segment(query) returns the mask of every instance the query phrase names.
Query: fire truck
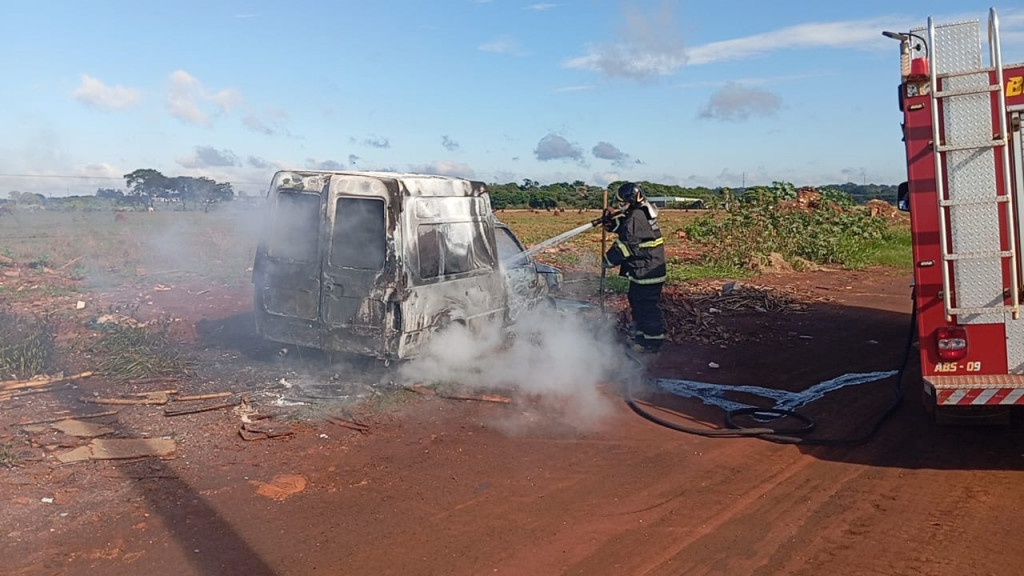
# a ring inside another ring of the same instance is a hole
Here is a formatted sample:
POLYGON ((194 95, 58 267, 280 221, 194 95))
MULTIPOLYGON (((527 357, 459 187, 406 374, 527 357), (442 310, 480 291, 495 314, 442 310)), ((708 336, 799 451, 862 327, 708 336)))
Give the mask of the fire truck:
POLYGON ((989 12, 985 29, 979 20, 937 24, 929 18, 926 26, 905 32, 882 32, 886 36, 900 41, 900 102, 907 166, 907 182, 900 187, 899 207, 910 212, 913 243, 914 303, 926 407, 938 414, 1009 413, 1007 407, 1024 405, 1024 318, 1021 314, 1022 299, 1021 224, 1024 218, 1024 161, 1020 121, 1024 108, 1024 63, 1004 65, 1001 53, 998 16, 994 8, 989 12))

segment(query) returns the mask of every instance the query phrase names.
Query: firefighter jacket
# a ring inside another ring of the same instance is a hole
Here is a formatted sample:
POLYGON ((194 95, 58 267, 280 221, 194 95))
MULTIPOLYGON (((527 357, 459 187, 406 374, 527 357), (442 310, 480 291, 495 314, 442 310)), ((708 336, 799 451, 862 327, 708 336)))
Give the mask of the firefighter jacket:
POLYGON ((605 268, 620 267, 619 274, 638 284, 654 284, 663 283, 666 279, 666 261, 663 238, 657 220, 657 209, 647 201, 635 206, 631 206, 623 213, 606 224, 606 229, 614 233, 618 233, 618 237, 604 256, 604 264, 605 268))

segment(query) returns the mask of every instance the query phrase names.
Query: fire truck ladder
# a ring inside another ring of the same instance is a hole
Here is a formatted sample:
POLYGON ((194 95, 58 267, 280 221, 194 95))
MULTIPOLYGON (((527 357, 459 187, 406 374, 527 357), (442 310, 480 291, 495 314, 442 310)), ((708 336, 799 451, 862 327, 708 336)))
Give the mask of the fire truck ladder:
POLYGON ((947 319, 957 316, 961 323, 1003 322, 1003 313, 1010 312, 1014 320, 1019 317, 1020 293, 1011 184, 1010 156, 998 19, 994 8, 990 10, 988 26, 990 66, 983 66, 978 20, 938 26, 929 17, 927 28, 934 158, 939 209, 939 241, 942 253, 943 300, 947 319), (997 181, 996 151, 1001 155, 1002 188, 997 181), (1001 239, 999 210, 1004 211, 1006 239, 1001 239), (1009 269, 1009 288, 1004 287, 1004 265, 1009 269))

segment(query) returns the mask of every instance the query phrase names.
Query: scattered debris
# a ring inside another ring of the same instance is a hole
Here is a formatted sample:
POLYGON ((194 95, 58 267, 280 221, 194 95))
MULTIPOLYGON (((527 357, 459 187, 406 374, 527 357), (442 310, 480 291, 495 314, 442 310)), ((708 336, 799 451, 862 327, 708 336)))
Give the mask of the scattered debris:
POLYGON ((71 419, 80 420, 116 415, 119 412, 116 410, 112 410, 108 411, 77 415, 71 415, 41 420, 18 423, 14 426, 21 427, 42 424, 47 424, 71 419))
POLYGON ((223 392, 194 395, 176 396, 174 400, 176 402, 183 402, 204 400, 227 397, 231 396, 232 392, 227 391, 223 392))
POLYGON ((333 416, 328 416, 327 420, 332 423, 339 426, 357 431, 361 434, 368 434, 370 428, 366 425, 355 421, 348 420, 333 416))
POLYGON ((447 393, 442 393, 435 390, 418 385, 407 385, 404 389, 424 395, 438 397, 453 400, 477 401, 509 404, 513 402, 511 398, 507 396, 492 394, 471 395, 447 393))
POLYGON ((250 422, 243 423, 239 430, 239 434, 243 440, 250 441, 277 438, 292 435, 294 432, 288 424, 273 424, 265 422, 250 422))
POLYGON ((90 371, 83 372, 69 376, 62 375, 53 377, 41 376, 36 376, 27 380, 16 380, 0 381, 0 391, 8 391, 70 382, 79 379, 89 378, 94 373, 90 371))
POLYGON ((89 444, 56 455, 57 459, 64 464, 88 460, 101 460, 124 459, 144 457, 168 457, 176 452, 176 442, 172 439, 167 438, 145 439, 109 439, 95 438, 89 444))
POLYGON ((742 338, 720 325, 715 317, 729 313, 751 311, 761 313, 804 313, 811 301, 828 301, 828 298, 793 294, 769 287, 749 285, 731 281, 721 285, 714 284, 673 286, 669 289, 672 296, 661 300, 669 339, 676 341, 696 341, 707 344, 725 344, 738 341, 742 338))
POLYGON ((115 431, 112 427, 98 423, 72 419, 58 421, 51 426, 65 434, 78 437, 92 438, 111 434, 115 431))
POLYGON ((251 483, 257 486, 257 494, 277 500, 283 500, 306 489, 307 479, 301 475, 276 475, 269 483, 265 483, 257 481, 251 483))
POLYGON ((164 409, 164 416, 177 416, 204 412, 226 408, 230 408, 239 404, 239 400, 233 398, 227 401, 203 405, 177 408, 170 406, 164 409))
POLYGON ((117 405, 163 405, 169 402, 171 394, 176 394, 178 390, 163 390, 159 391, 147 392, 126 395, 118 398, 92 397, 81 397, 80 401, 87 403, 117 405))

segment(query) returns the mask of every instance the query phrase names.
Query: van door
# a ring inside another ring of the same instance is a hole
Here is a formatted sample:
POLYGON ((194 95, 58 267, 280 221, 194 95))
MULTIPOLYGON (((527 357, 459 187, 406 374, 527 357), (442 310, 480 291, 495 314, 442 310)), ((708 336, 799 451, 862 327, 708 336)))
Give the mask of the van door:
POLYGON ((329 208, 333 216, 327 249, 323 264, 321 299, 322 319, 325 329, 325 349, 380 356, 386 353, 385 288, 384 282, 387 247, 386 224, 386 200, 381 197, 338 196, 329 208))
POLYGON ((499 259, 505 277, 507 296, 507 319, 514 322, 523 311, 527 310, 535 303, 543 288, 540 284, 540 279, 533 261, 519 242, 510 229, 503 226, 495 226, 495 235, 499 259))
POLYGON ((271 196, 265 241, 258 249, 253 276, 256 289, 257 322, 261 336, 272 340, 318 348, 321 344, 319 324, 320 307, 321 259, 320 242, 322 195, 316 190, 282 188, 274 190, 271 196))

